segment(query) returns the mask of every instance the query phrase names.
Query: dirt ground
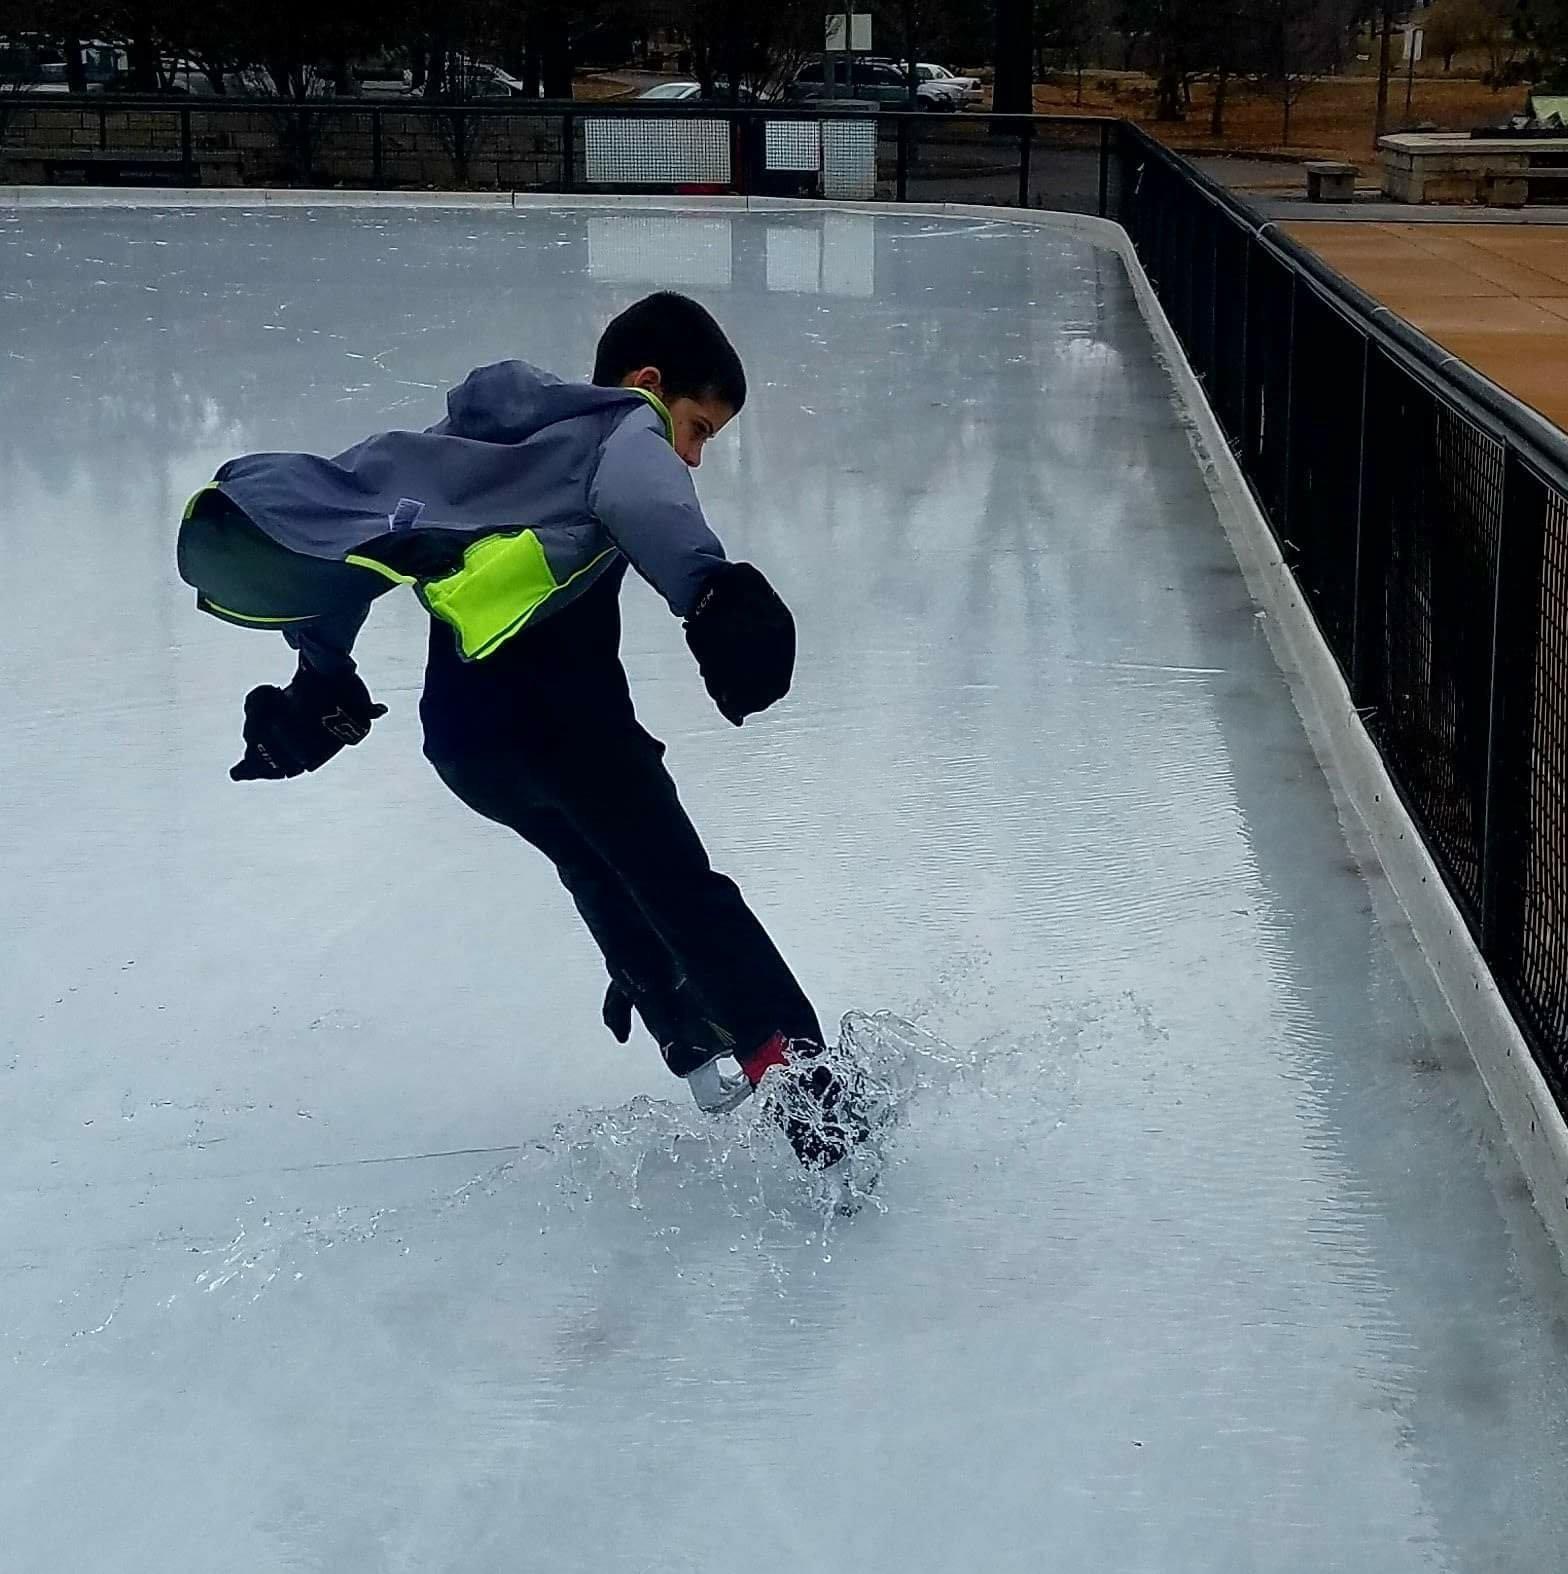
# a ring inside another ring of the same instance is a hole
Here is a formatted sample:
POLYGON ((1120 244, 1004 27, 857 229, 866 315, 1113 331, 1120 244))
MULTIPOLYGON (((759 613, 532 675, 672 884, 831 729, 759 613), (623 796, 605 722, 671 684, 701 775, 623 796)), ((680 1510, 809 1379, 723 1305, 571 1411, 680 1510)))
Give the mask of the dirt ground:
MULTIPOLYGON (((1154 81, 1141 74, 1085 73, 1083 103, 1078 105, 1073 78, 1035 87, 1035 109, 1042 113, 1112 114, 1134 120, 1173 148, 1193 152, 1281 154, 1296 157, 1334 157, 1357 163, 1369 172, 1375 167, 1374 138, 1376 79, 1370 74, 1322 79, 1309 84, 1293 108, 1290 145, 1282 141, 1282 111, 1279 101, 1232 84, 1227 93, 1224 136, 1215 139, 1209 129, 1213 87, 1209 82, 1196 82, 1186 120, 1175 124, 1154 121, 1154 81)), ((1417 123, 1445 130, 1463 130, 1499 123, 1524 106, 1527 90, 1515 87, 1496 92, 1477 79, 1417 74, 1409 122, 1404 115, 1405 81, 1401 76, 1389 85, 1389 131, 1417 123)))

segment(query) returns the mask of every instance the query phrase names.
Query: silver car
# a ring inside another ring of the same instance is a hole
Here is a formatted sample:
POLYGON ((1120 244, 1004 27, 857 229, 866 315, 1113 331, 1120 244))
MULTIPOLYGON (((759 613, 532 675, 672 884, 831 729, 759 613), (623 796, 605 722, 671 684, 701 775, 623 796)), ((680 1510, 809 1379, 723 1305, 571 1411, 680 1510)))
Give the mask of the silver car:
MULTIPOLYGON (((844 59, 836 58, 833 63, 834 77, 831 92, 824 79, 824 67, 820 59, 803 66, 786 89, 785 98, 795 102, 809 102, 827 97, 873 101, 881 108, 896 110, 908 107, 908 84, 904 70, 891 61, 859 59, 854 62, 852 72, 846 72, 844 59)), ((916 105, 919 109, 936 112, 954 112, 959 106, 958 96, 935 81, 921 80, 917 69, 916 105)))
POLYGON ((977 103, 983 98, 981 83, 978 78, 958 75, 938 64, 918 61, 915 68, 921 80, 931 82, 934 86, 953 93, 962 107, 977 103))

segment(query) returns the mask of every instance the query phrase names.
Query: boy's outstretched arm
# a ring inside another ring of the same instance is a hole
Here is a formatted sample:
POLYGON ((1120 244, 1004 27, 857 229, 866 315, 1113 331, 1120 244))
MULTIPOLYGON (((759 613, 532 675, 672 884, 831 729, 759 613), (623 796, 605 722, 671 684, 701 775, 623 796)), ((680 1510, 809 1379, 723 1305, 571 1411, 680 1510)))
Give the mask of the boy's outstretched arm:
POLYGON ((300 656, 295 676, 285 688, 265 684, 250 691, 245 700, 244 756, 229 772, 234 781, 287 779, 319 768, 346 746, 362 742, 373 721, 386 713, 386 706, 374 703, 357 672, 351 652, 355 639, 369 612, 369 603, 362 607, 322 617, 284 630, 285 640, 300 656))
POLYGON ((687 638, 711 697, 726 718, 739 727, 746 716, 764 709, 788 692, 795 658, 795 627, 790 613, 759 570, 750 564, 729 562, 703 514, 689 470, 653 422, 635 416, 624 422, 605 443, 589 497, 591 510, 635 568, 686 622, 687 638))
POLYGON ((357 667, 352 655, 354 643, 369 615, 370 605, 368 601, 363 606, 318 617, 309 622, 286 628, 283 632, 286 643, 298 653, 301 663, 324 675, 354 674, 357 667))

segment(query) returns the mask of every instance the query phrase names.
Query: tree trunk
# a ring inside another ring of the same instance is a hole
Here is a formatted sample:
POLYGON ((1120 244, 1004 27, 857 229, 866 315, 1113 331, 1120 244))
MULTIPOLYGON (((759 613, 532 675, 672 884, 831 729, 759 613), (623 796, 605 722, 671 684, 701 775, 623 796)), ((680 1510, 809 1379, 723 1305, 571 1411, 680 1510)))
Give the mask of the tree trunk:
POLYGON ((1283 94, 1283 111, 1282 146, 1290 147, 1291 135, 1291 122, 1294 99, 1288 79, 1283 94))
POLYGON ((137 93, 156 93, 158 86, 158 58, 156 42, 149 30, 144 29, 133 36, 128 47, 131 91, 137 93))
POLYGON ((1386 129, 1391 47, 1391 36, 1393 21, 1392 0, 1384 0, 1380 41, 1374 140, 1383 137, 1386 129))
POLYGON ((993 96, 993 109, 998 113, 1033 113, 1032 81, 1034 14, 1033 0, 996 0, 993 96))
POLYGON ((424 96, 427 102, 438 102, 450 96, 451 85, 449 79, 451 62, 448 50, 448 42, 443 33, 437 31, 431 35, 428 43, 424 96))
POLYGON ((917 40, 917 25, 916 6, 912 0, 906 0, 903 9, 903 38, 905 53, 907 99, 907 109, 914 110, 918 108, 918 74, 916 68, 917 40))
POLYGON ((529 98, 536 99, 542 94, 542 53, 537 28, 532 18, 525 21, 523 37, 523 54, 521 78, 529 98))
POLYGON ((1160 68, 1157 83, 1155 117, 1158 121, 1167 122, 1181 121, 1184 117, 1181 99, 1182 76, 1174 49, 1167 40, 1162 46, 1160 68))
POLYGON ((539 35, 542 79, 545 98, 569 101, 573 96, 573 65, 571 56, 570 35, 566 14, 559 6, 552 4, 541 13, 539 35))
POLYGON ((730 107, 738 107, 744 71, 744 40, 737 17, 731 11, 724 34, 724 65, 726 77, 725 99, 730 107))
POLYGON ((74 37, 68 37, 63 42, 63 52, 65 56, 68 92, 75 94, 85 93, 87 88, 85 63, 79 40, 74 37))
POLYGON ((1216 76, 1214 96, 1210 120, 1210 135, 1220 139, 1224 134, 1224 117, 1228 84, 1228 71, 1222 68, 1216 76))

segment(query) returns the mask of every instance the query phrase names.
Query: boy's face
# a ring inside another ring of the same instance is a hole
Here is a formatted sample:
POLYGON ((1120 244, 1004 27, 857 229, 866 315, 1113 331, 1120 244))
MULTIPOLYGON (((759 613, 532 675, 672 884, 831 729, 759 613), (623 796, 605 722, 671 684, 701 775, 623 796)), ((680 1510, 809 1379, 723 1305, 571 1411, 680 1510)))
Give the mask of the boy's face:
POLYGON ((717 397, 697 398, 682 396, 671 399, 664 394, 661 375, 657 367, 646 367, 627 375, 621 386, 642 388, 660 398, 669 412, 673 428, 672 445, 683 461, 693 468, 699 466, 705 444, 733 418, 735 412, 727 403, 717 397))

